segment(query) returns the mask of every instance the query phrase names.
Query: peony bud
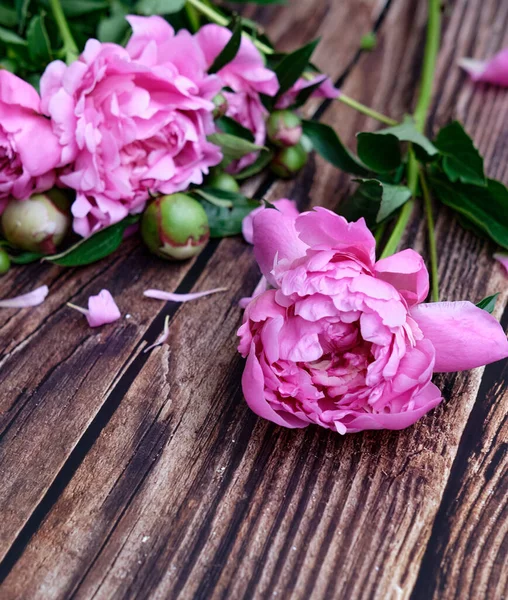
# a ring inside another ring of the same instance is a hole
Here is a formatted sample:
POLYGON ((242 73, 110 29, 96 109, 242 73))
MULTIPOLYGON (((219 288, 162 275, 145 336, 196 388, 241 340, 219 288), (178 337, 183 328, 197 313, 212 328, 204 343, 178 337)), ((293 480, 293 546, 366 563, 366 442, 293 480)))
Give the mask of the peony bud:
POLYGON ((205 184, 209 187, 222 190, 227 192, 238 193, 240 188, 236 180, 230 175, 224 172, 217 171, 212 174, 205 184))
POLYGON ((0 248, 0 274, 4 274, 8 272, 10 268, 11 262, 9 256, 6 251, 2 248, 0 248))
POLYGON ((305 165, 307 161, 308 155, 307 153, 300 143, 297 145, 280 150, 273 159, 270 165, 272 172, 279 177, 283 179, 289 179, 296 175, 305 165))
POLYGON ((69 202, 63 193, 58 189, 54 189, 49 192, 34 195, 26 200, 17 200, 13 199, 8 202, 1 219, 2 227, 5 238, 14 246, 23 250, 45 254, 54 254, 70 229, 71 221, 69 210, 69 202))
POLYGON ((227 111, 229 106, 228 102, 226 98, 222 93, 218 93, 212 100, 212 101, 215 106, 213 113, 214 120, 224 116, 227 111))
POLYGON ((157 197, 145 210, 142 217, 140 230, 143 240, 151 252, 167 260, 183 260, 197 255, 202 251, 209 239, 209 228, 207 215, 200 203, 191 197, 181 193, 157 197))
POLYGON ((302 124, 300 119, 294 112, 287 110, 280 110, 271 114, 267 123, 267 131, 269 140, 275 145, 281 147, 290 147, 294 146, 299 142, 302 135, 302 124))

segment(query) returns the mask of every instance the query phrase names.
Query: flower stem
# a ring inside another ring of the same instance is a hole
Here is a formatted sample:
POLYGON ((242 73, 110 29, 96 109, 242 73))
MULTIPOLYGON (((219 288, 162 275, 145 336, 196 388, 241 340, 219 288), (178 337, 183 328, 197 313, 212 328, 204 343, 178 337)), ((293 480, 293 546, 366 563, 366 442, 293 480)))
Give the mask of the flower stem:
POLYGON ((361 113, 374 119, 382 123, 392 126, 397 125, 397 121, 394 120, 389 117, 382 114, 370 108, 342 93, 338 96, 337 100, 356 110, 361 113))
MULTIPOLYGON (((187 3, 200 12, 213 22, 222 26, 227 26, 229 23, 229 19, 216 9, 206 4, 200 0, 187 0, 187 3)), ((254 38, 245 32, 243 32, 243 35, 251 40, 258 49, 265 54, 269 55, 274 53, 274 49, 254 38)))
POLYGON ((64 44, 64 49, 67 65, 76 60, 79 54, 78 48, 72 35, 59 0, 49 0, 53 15, 64 44))
MULTIPOLYGON (((430 105, 434 75, 439 47, 441 25, 440 0, 429 0, 429 13, 426 42, 420 89, 414 116, 416 128, 420 131, 424 132, 428 110, 430 105)), ((389 256, 396 251, 411 215, 417 190, 418 174, 418 165, 413 151, 410 147, 408 157, 407 175, 408 185, 412 193, 412 198, 403 206, 391 235, 381 257, 389 256)))
POLYGON ((434 220, 432 212, 432 206, 430 193, 425 176, 424 171, 420 169, 420 181, 424 203, 424 207, 427 221, 431 271, 431 298, 433 302, 439 302, 439 287, 438 264, 436 241, 434 226, 434 220))

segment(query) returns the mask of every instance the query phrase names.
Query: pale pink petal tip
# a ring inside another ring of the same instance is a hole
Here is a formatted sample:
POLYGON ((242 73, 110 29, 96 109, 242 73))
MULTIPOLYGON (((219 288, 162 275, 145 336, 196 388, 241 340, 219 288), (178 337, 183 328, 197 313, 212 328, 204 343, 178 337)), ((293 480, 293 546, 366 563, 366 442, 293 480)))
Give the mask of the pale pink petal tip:
POLYGON ((49 290, 47 286, 44 285, 28 293, 8 299, 0 300, 0 308, 21 308, 37 306, 43 302, 48 294, 49 290))
POLYGON ((229 288, 216 288, 214 289, 201 292, 182 294, 163 291, 161 290, 151 289, 144 291, 144 296, 155 299, 176 302, 185 302, 195 300, 205 296, 221 292, 225 292, 229 288))
POLYGON ((159 336, 154 343, 147 347, 144 351, 145 353, 156 347, 157 347, 166 343, 169 337, 169 316, 166 316, 164 324, 163 332, 159 336))
POLYGON ((98 295, 89 297, 88 304, 88 310, 67 302, 67 306, 80 312, 86 316, 88 323, 90 327, 98 327, 118 320, 122 316, 113 298, 108 290, 102 290, 98 295))
POLYGON ((505 254, 497 253, 492 256, 505 268, 505 269, 508 276, 508 254, 505 254))
POLYGON ((508 87, 508 47, 495 55, 490 59, 486 61, 482 61, 468 58, 464 58, 459 61, 459 66, 468 72, 472 80, 476 82, 484 82, 505 87, 508 87))

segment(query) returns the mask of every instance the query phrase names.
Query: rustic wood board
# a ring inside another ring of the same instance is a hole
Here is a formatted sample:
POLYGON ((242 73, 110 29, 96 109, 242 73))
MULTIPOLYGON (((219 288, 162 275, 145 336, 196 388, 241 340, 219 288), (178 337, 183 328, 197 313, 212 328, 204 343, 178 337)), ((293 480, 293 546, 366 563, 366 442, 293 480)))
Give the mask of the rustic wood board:
MULTIPOLYGON (((500 598, 507 593, 507 485, 506 375, 497 364, 489 368, 481 388, 482 370, 438 378, 446 401, 417 425, 404 432, 367 433, 343 437, 315 428, 290 432, 257 419, 244 404, 239 387, 242 363, 235 351, 235 332, 242 316, 236 302, 251 292, 259 275, 249 247, 237 238, 212 243, 194 263, 163 268, 132 241, 107 261, 76 272, 42 265, 13 272, 1 283, 6 295, 45 282, 52 288, 48 301, 35 311, 1 311, 0 386, 1 557, 2 598, 407 598, 500 598), (131 318, 93 333, 64 303, 79 303, 102 287, 108 287, 131 318), (228 292, 179 307, 141 299, 143 288, 196 289, 227 285, 228 292), (144 355, 143 348, 159 334, 166 313, 171 315, 170 344, 144 355)), ((253 11, 285 50, 320 34, 324 37, 316 61, 328 72, 344 80, 343 91, 397 118, 412 107, 424 40, 425 3, 409 0, 375 1, 292 1, 292 9, 267 7, 253 11), (360 36, 378 25, 378 48, 370 55, 357 55, 360 36)), ((488 173, 508 183, 507 92, 468 84, 454 63, 462 55, 485 56, 508 43, 508 6, 493 0, 458 0, 447 4, 431 128, 459 115, 485 155, 488 173)), ((436 210, 443 297, 476 299, 504 289, 497 311, 500 316, 508 296, 501 270, 491 260, 492 246, 464 231, 445 209, 436 210)), ((349 190, 349 178, 314 157, 296 182, 262 186, 268 198, 293 196, 303 208, 314 203, 334 207, 349 190)), ((355 132, 377 125, 336 103, 317 114, 353 146, 355 132)), ((425 229, 416 210, 407 239, 425 254, 425 229)))

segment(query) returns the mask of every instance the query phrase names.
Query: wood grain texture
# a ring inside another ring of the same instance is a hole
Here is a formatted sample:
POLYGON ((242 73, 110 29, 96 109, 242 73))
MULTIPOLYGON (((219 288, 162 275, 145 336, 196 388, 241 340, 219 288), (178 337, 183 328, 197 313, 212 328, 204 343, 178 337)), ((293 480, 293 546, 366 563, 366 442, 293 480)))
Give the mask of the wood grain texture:
MULTIPOLYGON (((227 284, 229 292, 177 308, 166 306, 153 322, 147 315, 131 334, 130 353, 120 361, 113 349, 120 345, 116 328, 102 330, 109 367, 88 367, 95 380, 83 373, 97 340, 83 327, 77 358, 69 357, 71 378, 59 384, 57 357, 52 370, 25 374, 34 342, 40 351, 59 343, 50 330, 66 331, 69 322, 59 323, 53 313, 66 298, 63 290, 40 322, 27 323, 31 344, 9 352, 26 353, 22 377, 42 383, 13 419, 7 433, 17 431, 25 444, 34 435, 41 452, 38 469, 48 460, 49 475, 30 470, 31 480, 17 472, 14 453, 7 462, 21 499, 30 497, 14 518, 28 524, 16 544, 12 531, 4 546, 12 549, 3 565, 2 598, 278 598, 401 599, 501 598, 506 586, 505 558, 507 518, 505 476, 506 408, 500 402, 504 389, 498 366, 489 368, 494 380, 478 394, 482 371, 438 377, 445 403, 405 432, 372 432, 344 437, 319 429, 287 431, 256 418, 244 404, 239 387, 242 363, 235 351, 235 331, 239 323, 238 299, 252 290, 259 275, 250 250, 239 238, 214 244, 190 272, 167 270, 170 286, 184 280, 196 290, 227 284), (170 344, 143 356, 141 341, 157 335, 164 311, 172 311, 170 344), (42 422, 56 424, 49 444, 44 439, 42 422), (116 380, 97 381, 110 368, 116 380), (65 389, 77 384, 72 405, 65 389), (38 408, 39 390, 44 389, 44 407, 38 408)), ((458 113, 486 156, 488 173, 508 182, 506 131, 508 95, 492 88, 473 88, 453 65, 459 55, 486 54, 507 42, 508 17, 498 1, 449 3, 431 124, 434 128, 458 113)), ((345 92, 396 117, 411 109, 421 56, 426 6, 415 0, 393 0, 380 29, 377 52, 361 57, 346 80, 345 92)), ((464 231, 444 208, 436 210, 443 296, 475 300, 506 287, 501 271, 491 260, 492 246, 464 231)), ((314 157, 297 182, 278 184, 266 194, 272 199, 285 194, 297 198, 302 208, 311 204, 335 206, 349 189, 349 178, 314 157)), ((375 124, 336 104, 323 115, 352 147, 356 131, 375 124)), ((406 242, 425 252, 425 229, 416 210, 406 242)), ((355 27, 358 40, 368 19, 379 14, 380 6, 362 5, 355 27)), ((342 54, 342 40, 331 34, 324 40, 323 61, 342 54)), ((124 286, 126 307, 145 278, 137 282, 118 281, 118 294, 124 286)), ((122 263, 140 250, 126 250, 117 267, 125 280, 140 267, 134 261, 124 273, 122 263)), ((334 12, 357 3, 333 2, 334 12)), ((507 301, 506 289, 498 304, 498 317, 507 301)), ((129 310, 154 311, 144 303, 129 310)), ((16 368, 18 358, 8 358, 9 370, 16 368)), ((4 505, 15 511, 15 495, 4 505)))

